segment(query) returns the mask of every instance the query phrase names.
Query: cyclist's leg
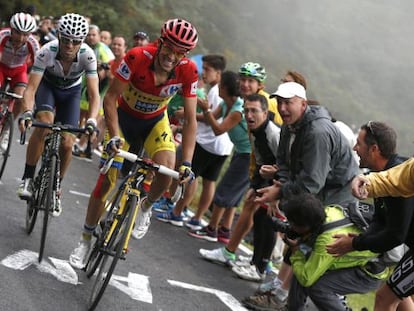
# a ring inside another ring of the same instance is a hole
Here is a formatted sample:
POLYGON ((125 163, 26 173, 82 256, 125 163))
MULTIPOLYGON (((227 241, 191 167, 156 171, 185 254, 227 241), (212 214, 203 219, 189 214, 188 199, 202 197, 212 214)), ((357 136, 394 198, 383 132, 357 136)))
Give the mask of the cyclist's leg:
MULTIPOLYGON (((60 122, 61 124, 70 125, 74 127, 79 127, 79 106, 81 87, 80 85, 68 89, 62 90, 54 90, 55 98, 56 112, 56 116, 54 122, 56 123, 60 122)), ((75 140, 75 136, 70 133, 64 133, 64 138, 61 143, 60 150, 60 155, 61 163, 60 161, 61 178, 63 178, 69 165, 72 158, 72 147, 75 140)))
MULTIPOLYGON (((27 70, 27 65, 25 64, 24 66, 20 67, 13 72, 11 83, 11 87, 14 93, 15 93, 22 96, 27 86, 28 81, 27 70)), ((13 109, 13 115, 15 119, 19 116, 19 114, 23 112, 22 110, 21 112, 21 105, 22 99, 16 99, 15 102, 13 109)))

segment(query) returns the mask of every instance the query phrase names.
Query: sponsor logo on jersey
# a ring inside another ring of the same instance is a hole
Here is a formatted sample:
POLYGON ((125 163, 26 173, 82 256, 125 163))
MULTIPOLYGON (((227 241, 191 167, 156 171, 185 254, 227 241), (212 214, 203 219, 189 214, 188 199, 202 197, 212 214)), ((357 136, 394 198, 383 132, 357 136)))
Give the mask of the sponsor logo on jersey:
POLYGON ((159 105, 158 104, 144 103, 146 102, 137 101, 135 104, 134 108, 137 110, 139 110, 141 112, 148 113, 153 112, 159 109, 159 105))
POLYGON ((182 83, 177 83, 179 84, 174 84, 168 85, 162 88, 160 92, 160 96, 164 97, 168 97, 174 95, 178 90, 182 89, 182 83))
POLYGON ((198 81, 196 81, 191 84, 191 88, 190 92, 192 95, 196 95, 198 83, 198 81))
POLYGON ((126 64, 123 59, 122 61, 118 68, 117 69, 117 73, 122 77, 127 80, 129 80, 131 73, 131 72, 127 64, 126 64))

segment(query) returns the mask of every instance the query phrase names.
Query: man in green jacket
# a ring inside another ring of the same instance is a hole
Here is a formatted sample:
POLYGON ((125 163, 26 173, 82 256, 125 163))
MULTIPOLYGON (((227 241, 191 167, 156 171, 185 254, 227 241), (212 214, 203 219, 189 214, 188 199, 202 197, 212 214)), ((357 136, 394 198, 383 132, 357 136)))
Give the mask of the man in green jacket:
POLYGON ((377 289, 380 285, 382 280, 386 278, 388 271, 386 267, 376 260, 377 254, 370 251, 352 251, 341 257, 335 257, 327 253, 326 246, 334 241, 333 234, 358 234, 362 231, 351 223, 337 226, 335 222, 345 218, 342 207, 337 205, 322 206, 321 202, 313 195, 308 193, 302 193, 285 201, 281 206, 289 222, 290 230, 300 237, 295 240, 285 238, 286 242, 292 247, 292 254, 290 259, 294 275, 292 279, 289 291, 288 306, 280 305, 271 293, 247 297, 243 302, 249 307, 254 308, 267 306, 273 310, 304 310, 307 297, 311 299, 319 310, 345 310, 339 295, 346 295, 352 293, 365 293, 377 289))

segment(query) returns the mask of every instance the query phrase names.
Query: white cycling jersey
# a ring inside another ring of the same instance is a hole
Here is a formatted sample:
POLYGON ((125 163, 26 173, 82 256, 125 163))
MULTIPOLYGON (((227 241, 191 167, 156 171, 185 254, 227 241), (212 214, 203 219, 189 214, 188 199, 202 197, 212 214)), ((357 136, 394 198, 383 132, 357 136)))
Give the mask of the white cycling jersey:
POLYGON ((76 58, 73 62, 68 72, 65 74, 61 63, 60 63, 58 54, 59 50, 59 40, 53 40, 42 47, 36 55, 34 64, 33 64, 31 73, 36 74, 42 74, 44 79, 51 84, 61 89, 67 89, 80 84, 82 80, 82 76, 84 73, 89 76, 97 76, 97 63, 94 51, 86 44, 82 43, 76 58))
POLYGON ((33 35, 29 35, 26 43, 22 45, 19 49, 15 50, 12 45, 10 40, 11 34, 11 28, 7 28, 0 31, 0 62, 10 68, 16 68, 21 66, 25 64, 29 56, 33 59, 36 53, 40 48, 39 43, 33 35))

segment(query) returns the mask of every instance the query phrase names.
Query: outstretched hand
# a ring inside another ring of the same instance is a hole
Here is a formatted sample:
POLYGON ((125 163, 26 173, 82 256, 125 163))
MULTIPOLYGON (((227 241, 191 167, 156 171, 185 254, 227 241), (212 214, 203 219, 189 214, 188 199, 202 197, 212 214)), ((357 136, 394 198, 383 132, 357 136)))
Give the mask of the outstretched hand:
POLYGON ((362 175, 355 176, 351 183, 352 193, 357 198, 362 200, 367 198, 368 196, 368 192, 366 186, 369 185, 369 182, 367 178, 362 175))
POLYGON ((343 255, 354 250, 352 244, 353 238, 357 235, 355 234, 351 234, 351 233, 347 235, 345 234, 336 234, 332 236, 337 239, 332 243, 327 245, 326 248, 327 252, 335 257, 338 257, 343 255))
POLYGON ((281 187, 281 183, 279 181, 273 180, 273 185, 263 188, 257 190, 256 193, 257 193, 256 197, 254 201, 257 203, 262 204, 269 202, 272 202, 278 199, 281 187))

